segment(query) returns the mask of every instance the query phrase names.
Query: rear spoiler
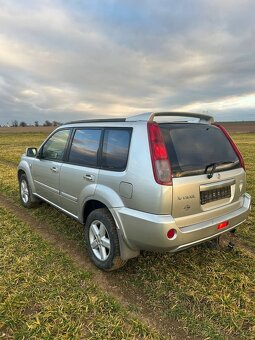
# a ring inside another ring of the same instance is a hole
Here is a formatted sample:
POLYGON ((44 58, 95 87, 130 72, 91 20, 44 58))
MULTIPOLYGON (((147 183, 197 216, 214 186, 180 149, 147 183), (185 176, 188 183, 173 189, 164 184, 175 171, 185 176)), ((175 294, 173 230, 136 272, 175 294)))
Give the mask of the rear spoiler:
POLYGON ((153 112, 147 112, 149 113, 145 113, 133 116, 126 118, 126 121, 132 122, 135 121, 144 121, 151 122, 153 121, 155 117, 160 117, 164 116, 173 117, 183 117, 194 118, 198 118, 200 123, 211 124, 215 121, 214 120, 212 116, 203 114, 196 113, 178 112, 157 112, 159 113, 153 112))

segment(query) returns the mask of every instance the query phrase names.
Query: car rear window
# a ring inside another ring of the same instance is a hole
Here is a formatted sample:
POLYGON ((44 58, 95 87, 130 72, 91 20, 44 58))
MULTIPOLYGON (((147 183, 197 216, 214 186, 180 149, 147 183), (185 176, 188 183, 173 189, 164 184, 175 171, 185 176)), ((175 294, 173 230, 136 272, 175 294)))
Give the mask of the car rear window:
POLYGON ((178 177, 187 175, 195 175, 204 173, 207 166, 214 163, 226 163, 218 166, 217 171, 238 167, 240 166, 238 158, 230 143, 221 130, 217 127, 210 125, 177 123, 175 124, 160 124, 160 127, 163 134, 173 174, 173 176, 178 177))
POLYGON ((104 135, 103 149, 102 156, 102 168, 111 170, 120 171, 125 170, 127 162, 128 156, 129 148, 131 133, 131 129, 106 129, 104 135))

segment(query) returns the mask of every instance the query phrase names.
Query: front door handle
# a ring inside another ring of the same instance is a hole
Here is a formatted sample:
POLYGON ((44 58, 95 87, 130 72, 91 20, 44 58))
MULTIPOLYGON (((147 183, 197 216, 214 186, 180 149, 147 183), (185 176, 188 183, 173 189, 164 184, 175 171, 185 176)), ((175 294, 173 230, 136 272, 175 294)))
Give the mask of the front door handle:
POLYGON ((89 181, 93 181, 91 182, 95 181, 95 177, 93 175, 89 174, 86 174, 82 177, 85 179, 89 181))
POLYGON ((52 172, 53 172, 57 173, 58 171, 58 169, 54 166, 50 168, 52 172))

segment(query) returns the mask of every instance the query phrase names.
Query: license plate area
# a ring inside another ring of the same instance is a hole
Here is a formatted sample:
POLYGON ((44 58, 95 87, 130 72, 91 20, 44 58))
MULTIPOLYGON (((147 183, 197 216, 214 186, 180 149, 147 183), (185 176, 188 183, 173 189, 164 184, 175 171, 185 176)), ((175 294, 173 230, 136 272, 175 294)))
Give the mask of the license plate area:
POLYGON ((208 203, 231 197, 231 186, 227 186, 219 188, 218 188, 202 191, 200 191, 200 201, 201 205, 204 205, 208 203))

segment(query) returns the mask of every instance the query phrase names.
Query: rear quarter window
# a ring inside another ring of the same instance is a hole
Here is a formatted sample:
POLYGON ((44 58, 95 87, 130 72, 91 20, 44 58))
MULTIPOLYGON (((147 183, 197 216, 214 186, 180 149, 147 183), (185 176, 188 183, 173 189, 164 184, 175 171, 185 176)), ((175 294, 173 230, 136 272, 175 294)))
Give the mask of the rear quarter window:
POLYGON ((106 129, 104 135, 103 147, 102 154, 102 168, 110 170, 121 171, 125 170, 127 164, 131 134, 131 129, 106 129))

